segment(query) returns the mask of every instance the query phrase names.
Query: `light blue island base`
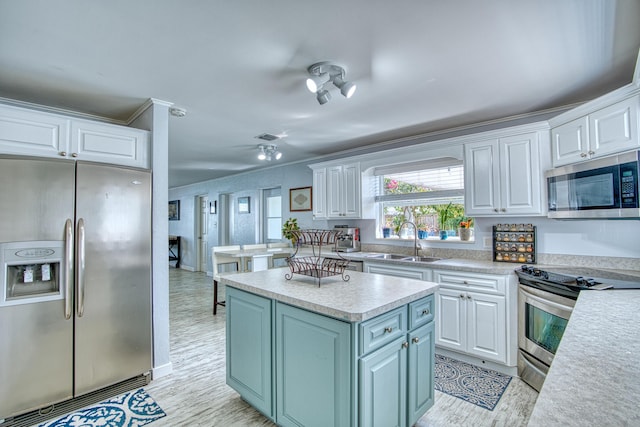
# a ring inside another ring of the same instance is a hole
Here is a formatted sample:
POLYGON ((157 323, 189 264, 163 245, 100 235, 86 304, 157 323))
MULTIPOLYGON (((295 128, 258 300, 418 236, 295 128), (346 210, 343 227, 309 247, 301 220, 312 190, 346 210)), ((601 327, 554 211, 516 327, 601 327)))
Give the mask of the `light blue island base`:
POLYGON ((434 309, 433 294, 438 284, 416 280, 353 272, 350 281, 345 283, 340 277, 323 279, 319 289, 313 278, 298 277, 286 282, 282 268, 259 272, 229 275, 220 279, 226 286, 227 315, 226 346, 227 384, 236 390, 242 398, 280 426, 411 426, 434 404, 434 309))

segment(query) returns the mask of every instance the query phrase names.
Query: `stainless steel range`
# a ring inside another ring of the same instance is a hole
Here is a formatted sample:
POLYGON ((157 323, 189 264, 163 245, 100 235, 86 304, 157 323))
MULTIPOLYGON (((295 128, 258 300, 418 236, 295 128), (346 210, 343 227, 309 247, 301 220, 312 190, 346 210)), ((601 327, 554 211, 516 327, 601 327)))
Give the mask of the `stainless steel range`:
POLYGON ((515 271, 520 281, 518 296, 518 373, 521 379, 539 391, 543 383, 564 332, 579 293, 585 290, 628 289, 640 289, 640 280, 626 280, 594 278, 554 271, 547 271, 531 266, 525 265, 515 271))

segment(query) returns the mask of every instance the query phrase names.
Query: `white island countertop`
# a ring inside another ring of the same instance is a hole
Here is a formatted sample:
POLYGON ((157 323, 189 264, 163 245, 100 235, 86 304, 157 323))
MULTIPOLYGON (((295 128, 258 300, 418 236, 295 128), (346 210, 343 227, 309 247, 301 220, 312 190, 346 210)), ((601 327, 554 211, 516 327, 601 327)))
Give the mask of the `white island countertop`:
POLYGON ((581 292, 540 393, 529 422, 529 426, 640 426, 640 408, 638 400, 640 393, 640 290, 608 290, 604 291, 585 291, 581 292))
POLYGON ((360 322, 374 317, 434 293, 438 289, 438 285, 432 282, 351 271, 346 272, 351 278, 346 283, 340 275, 322 278, 319 287, 315 278, 295 274, 291 280, 285 280, 285 274, 289 272, 289 268, 278 268, 258 272, 221 275, 220 283, 311 311, 351 322, 360 322))

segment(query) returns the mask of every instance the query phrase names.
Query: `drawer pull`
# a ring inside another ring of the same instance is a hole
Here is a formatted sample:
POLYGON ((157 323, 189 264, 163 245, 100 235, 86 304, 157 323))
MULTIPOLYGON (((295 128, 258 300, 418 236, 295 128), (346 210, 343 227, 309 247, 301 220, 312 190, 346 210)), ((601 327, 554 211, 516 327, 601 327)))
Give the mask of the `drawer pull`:
POLYGON ((384 330, 385 333, 391 333, 393 329, 392 327, 385 327, 384 330))
POLYGON ((405 342, 402 343, 402 348, 408 348, 409 344, 409 343, 405 341, 405 342))
POLYGON ((464 280, 463 283, 463 284, 468 285, 469 284, 468 281, 464 280))
POLYGON ((428 309, 424 309, 422 312, 423 317, 424 315, 428 315, 430 314, 430 310, 428 309))
POLYGON ((418 343, 419 341, 419 337, 414 337, 412 340, 413 343, 418 343))

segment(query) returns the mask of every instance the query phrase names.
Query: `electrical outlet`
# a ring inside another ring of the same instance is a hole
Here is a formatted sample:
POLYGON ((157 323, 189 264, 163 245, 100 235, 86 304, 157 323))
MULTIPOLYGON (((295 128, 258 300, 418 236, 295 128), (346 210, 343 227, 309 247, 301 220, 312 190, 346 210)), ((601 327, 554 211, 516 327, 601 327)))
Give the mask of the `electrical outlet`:
POLYGON ((492 238, 491 236, 487 236, 483 238, 483 242, 484 248, 492 248, 492 238))

